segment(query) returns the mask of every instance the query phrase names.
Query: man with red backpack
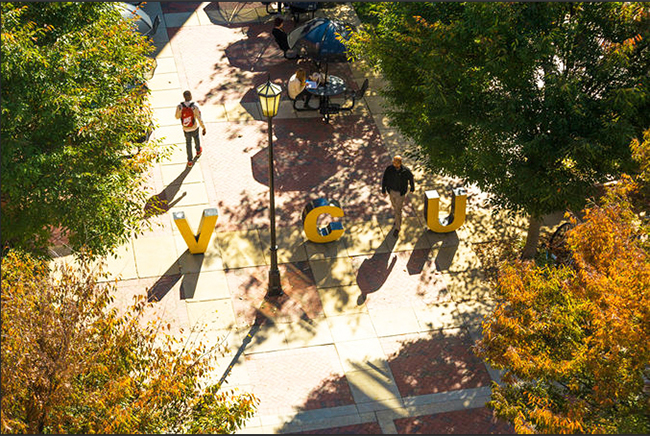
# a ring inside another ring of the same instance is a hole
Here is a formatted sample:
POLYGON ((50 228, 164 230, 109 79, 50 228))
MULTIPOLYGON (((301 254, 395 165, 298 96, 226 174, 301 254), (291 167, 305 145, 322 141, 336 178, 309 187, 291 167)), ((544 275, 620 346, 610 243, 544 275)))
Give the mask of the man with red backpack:
POLYGON ((177 106, 175 115, 176 119, 180 119, 183 129, 186 141, 186 147, 188 159, 188 167, 193 166, 192 145, 192 138, 194 138, 197 159, 202 153, 202 148, 200 144, 199 133, 199 124, 202 129, 202 135, 206 135, 206 129, 201 117, 201 114, 198 105, 192 101, 191 91, 187 90, 183 92, 184 101, 177 106))

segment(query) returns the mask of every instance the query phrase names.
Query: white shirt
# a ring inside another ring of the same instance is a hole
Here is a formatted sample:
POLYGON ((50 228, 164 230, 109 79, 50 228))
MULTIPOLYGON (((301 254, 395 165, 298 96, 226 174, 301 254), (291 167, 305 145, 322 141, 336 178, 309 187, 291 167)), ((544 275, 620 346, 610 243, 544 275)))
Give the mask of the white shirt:
POLYGON ((288 85, 288 91, 287 89, 288 94, 291 99, 295 99, 299 93, 303 91, 306 85, 303 85, 299 79, 297 77, 295 73, 294 73, 289 80, 288 85))

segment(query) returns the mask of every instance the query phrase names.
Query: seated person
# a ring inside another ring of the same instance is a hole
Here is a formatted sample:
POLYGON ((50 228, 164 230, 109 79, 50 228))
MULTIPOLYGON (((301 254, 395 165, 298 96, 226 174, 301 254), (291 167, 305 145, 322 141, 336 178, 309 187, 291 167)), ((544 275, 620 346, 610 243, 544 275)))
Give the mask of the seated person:
POLYGON ((309 76, 309 80, 316 82, 318 86, 321 86, 325 84, 325 78, 323 74, 319 72, 314 72, 309 76))
POLYGON ((274 20, 274 27, 272 31, 272 34, 275 40, 279 47, 283 52, 285 58, 290 59, 297 57, 297 53, 289 47, 287 34, 284 30, 283 26, 285 21, 280 17, 276 17, 274 20))
POLYGON ((306 88, 306 73, 303 68, 299 68, 290 78, 288 84, 288 93, 289 97, 293 100, 304 99, 304 106, 307 107, 312 95, 306 88))

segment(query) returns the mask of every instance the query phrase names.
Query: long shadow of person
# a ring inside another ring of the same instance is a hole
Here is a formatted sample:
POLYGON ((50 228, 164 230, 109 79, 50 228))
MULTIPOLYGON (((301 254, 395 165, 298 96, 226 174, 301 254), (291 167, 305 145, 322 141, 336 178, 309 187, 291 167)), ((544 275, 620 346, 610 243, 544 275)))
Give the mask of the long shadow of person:
POLYGON ((357 305, 361 305, 366 299, 368 294, 372 293, 378 290, 385 282, 396 263, 397 257, 392 255, 392 250, 396 242, 395 238, 386 236, 380 245, 371 257, 364 260, 361 265, 357 273, 357 284, 360 290, 360 294, 357 300, 357 305))
POLYGON ((144 214, 145 218, 148 218, 165 213, 182 199, 187 193, 184 191, 178 198, 174 198, 177 194, 184 179, 189 173, 192 167, 186 166, 184 170, 166 187, 161 192, 150 197, 144 207, 144 214))

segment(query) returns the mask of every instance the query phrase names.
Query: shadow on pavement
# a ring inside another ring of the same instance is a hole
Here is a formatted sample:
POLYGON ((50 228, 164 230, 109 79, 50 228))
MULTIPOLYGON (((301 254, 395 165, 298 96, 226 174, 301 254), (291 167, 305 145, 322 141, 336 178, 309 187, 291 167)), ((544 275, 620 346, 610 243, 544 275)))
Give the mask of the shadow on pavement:
MULTIPOLYGON (((158 302, 162 300, 176 284, 180 280, 182 279, 179 291, 179 299, 182 300, 194 298, 201 269, 206 260, 206 254, 191 254, 187 248, 182 255, 178 258, 148 291, 147 296, 149 301, 158 302)), ((208 266, 210 263, 210 257, 208 257, 208 266)))
POLYGON ((438 271, 446 271, 450 268, 455 255, 458 249, 459 243, 459 239, 456 231, 449 233, 441 234, 437 234, 427 229, 429 239, 436 242, 441 242, 442 244, 439 249, 435 261, 436 267, 438 271))
POLYGON ((218 388, 222 386, 224 382, 226 382, 227 378, 232 370, 233 367, 237 364, 239 359, 244 352, 246 348, 251 342, 253 338, 258 332, 263 325, 267 322, 267 318, 259 312, 256 315, 254 322, 249 331, 244 338, 241 345, 228 366, 226 370, 222 376, 217 384, 218 388))
POLYGON ((165 213, 181 200, 187 193, 185 191, 177 198, 175 198, 181 186, 183 181, 190 171, 192 167, 186 166, 184 170, 166 187, 161 192, 150 197, 144 207, 144 217, 147 218, 165 213))
POLYGON ((241 40, 233 44, 226 48, 225 53, 228 59, 230 65, 247 71, 266 71, 274 64, 281 62, 285 60, 280 50, 272 44, 272 40, 265 38, 249 39, 241 40))
POLYGON ((191 273, 184 273, 180 289, 180 299, 182 300, 194 298, 195 293, 202 264, 205 258, 205 254, 191 254, 187 249, 179 259, 181 263, 184 255, 186 257, 184 262, 192 262, 191 273))
POLYGON ((265 299, 268 304, 261 305, 260 309, 266 316, 274 320, 283 321, 293 321, 298 319, 307 322, 323 314, 322 304, 315 283, 314 277, 309 261, 298 261, 296 262, 280 264, 279 268, 281 276, 283 294, 277 297, 265 299))
POLYGON ((396 242, 395 238, 386 236, 380 245, 375 251, 372 257, 365 259, 360 266, 357 273, 356 282, 361 292, 356 304, 361 305, 365 300, 367 295, 380 289, 390 274, 397 260, 392 250, 396 242))
POLYGON ((416 275, 421 273, 425 264, 427 263, 429 255, 432 249, 438 242, 443 242, 437 254, 435 262, 439 271, 447 269, 451 266, 451 262, 458 247, 458 239, 454 231, 455 244, 453 240, 451 247, 444 245, 449 239, 448 234, 440 235, 434 233, 429 230, 424 230, 420 235, 417 242, 415 243, 415 247, 421 247, 426 246, 426 249, 421 248, 412 250, 411 255, 407 264, 407 270, 410 275, 416 275), (431 244, 432 239, 436 242, 431 244), (444 269, 440 269, 441 265, 444 269))
POLYGON ((157 302, 161 301, 181 278, 183 276, 178 271, 178 263, 175 261, 147 292, 147 301, 152 302, 157 302))

